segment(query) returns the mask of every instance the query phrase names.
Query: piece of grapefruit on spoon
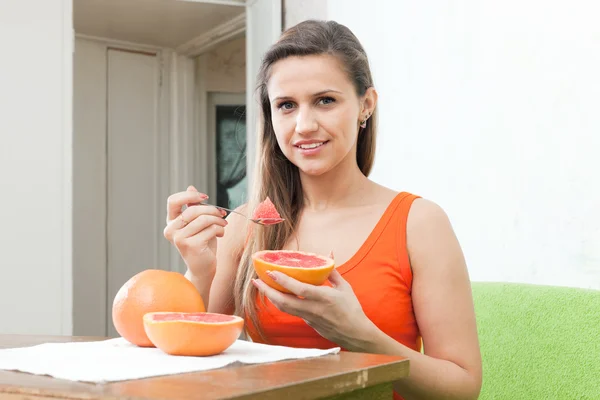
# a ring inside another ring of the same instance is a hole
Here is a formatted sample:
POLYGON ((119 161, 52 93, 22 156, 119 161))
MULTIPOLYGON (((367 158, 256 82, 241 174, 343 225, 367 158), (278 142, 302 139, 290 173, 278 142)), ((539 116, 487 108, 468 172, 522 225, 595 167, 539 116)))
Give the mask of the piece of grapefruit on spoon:
POLYGON ((286 293, 291 293, 291 292, 275 282, 266 273, 266 271, 278 271, 304 283, 320 286, 325 282, 335 267, 335 263, 333 258, 311 253, 301 251, 283 250, 265 250, 254 253, 252 257, 254 269, 261 280, 271 287, 286 293))
POLYGON ((263 225, 270 225, 277 224, 283 221, 279 213, 272 202, 268 196, 266 199, 257 206, 252 215, 251 219, 263 225))

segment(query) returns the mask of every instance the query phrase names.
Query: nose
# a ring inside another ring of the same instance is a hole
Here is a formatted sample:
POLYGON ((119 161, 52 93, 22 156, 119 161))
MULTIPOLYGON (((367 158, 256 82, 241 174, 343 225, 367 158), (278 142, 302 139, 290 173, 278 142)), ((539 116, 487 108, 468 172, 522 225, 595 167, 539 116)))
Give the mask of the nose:
POLYGON ((316 118, 314 114, 310 109, 306 108, 306 109, 301 110, 297 113, 296 124, 296 133, 300 134, 304 134, 314 132, 318 130, 318 123, 316 118))

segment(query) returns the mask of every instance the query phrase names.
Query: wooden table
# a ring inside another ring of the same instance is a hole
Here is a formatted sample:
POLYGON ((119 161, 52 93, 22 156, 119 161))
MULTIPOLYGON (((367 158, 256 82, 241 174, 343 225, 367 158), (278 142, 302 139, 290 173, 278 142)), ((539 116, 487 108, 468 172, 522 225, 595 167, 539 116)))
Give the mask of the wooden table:
MULTIPOLYGON (((334 355, 328 355, 316 358, 251 365, 232 365, 219 369, 199 372, 101 384, 83 383, 12 371, 0 370, 0 399, 14 400, 69 399, 113 399, 117 400, 132 399, 207 399, 257 399, 264 400, 325 399, 334 400, 349 399, 392 400, 392 382, 407 376, 409 371, 409 359, 392 356, 345 352, 334 355)), ((107 339, 103 337, 0 335, 0 348, 22 347, 44 343, 100 340, 107 339)))

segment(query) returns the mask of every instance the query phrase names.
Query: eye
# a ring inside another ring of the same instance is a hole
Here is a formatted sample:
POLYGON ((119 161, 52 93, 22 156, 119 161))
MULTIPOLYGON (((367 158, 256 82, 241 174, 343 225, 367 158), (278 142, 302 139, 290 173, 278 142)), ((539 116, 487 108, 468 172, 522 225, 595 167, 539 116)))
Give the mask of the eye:
POLYGON ((281 103, 277 106, 278 109, 287 110, 291 110, 293 107, 293 103, 289 102, 290 101, 286 101, 281 103))
POLYGON ((319 100, 319 102, 322 104, 326 105, 336 102, 334 101, 336 100, 331 97, 324 97, 319 100))

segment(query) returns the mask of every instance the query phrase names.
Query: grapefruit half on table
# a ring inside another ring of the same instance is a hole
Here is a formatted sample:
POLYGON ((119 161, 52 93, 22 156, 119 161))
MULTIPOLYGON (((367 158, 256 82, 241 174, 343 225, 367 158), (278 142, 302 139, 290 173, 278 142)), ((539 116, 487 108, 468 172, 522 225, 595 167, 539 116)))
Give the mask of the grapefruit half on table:
POLYGON ((210 356, 220 354, 232 345, 239 337, 243 329, 244 321, 240 316, 204 312, 192 313, 164 312, 152 312, 144 315, 143 320, 146 334, 155 346, 167 354, 183 356, 210 356))
POLYGON ((285 293, 292 293, 271 279, 266 273, 268 271, 278 271, 291 277, 301 282, 318 286, 322 285, 326 280, 335 267, 335 261, 331 258, 317 254, 300 251, 286 250, 263 250, 253 254, 252 259, 254 268, 261 280, 271 287, 285 293))

